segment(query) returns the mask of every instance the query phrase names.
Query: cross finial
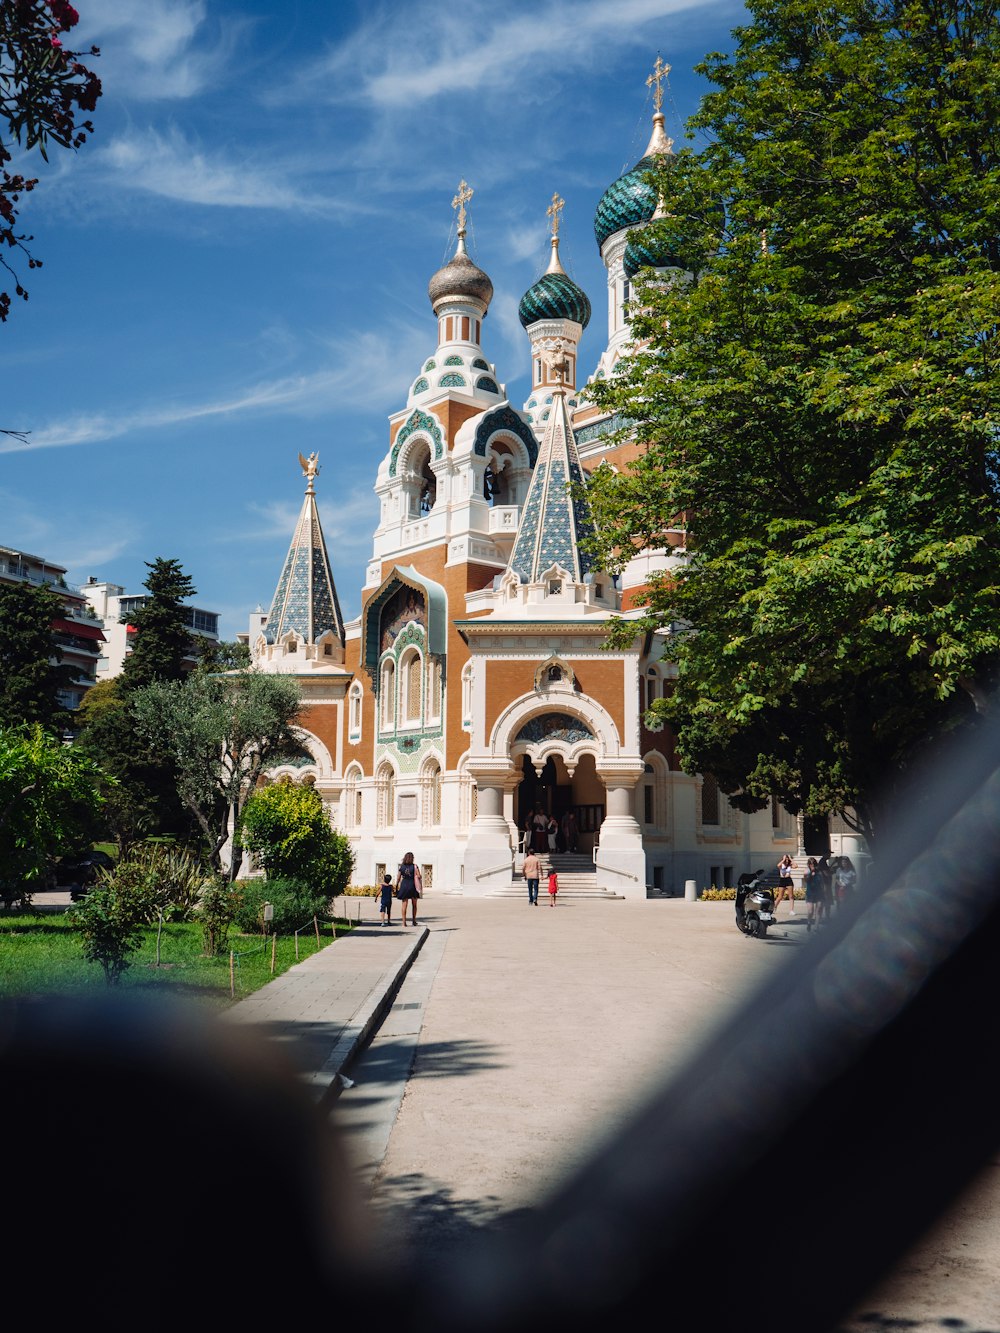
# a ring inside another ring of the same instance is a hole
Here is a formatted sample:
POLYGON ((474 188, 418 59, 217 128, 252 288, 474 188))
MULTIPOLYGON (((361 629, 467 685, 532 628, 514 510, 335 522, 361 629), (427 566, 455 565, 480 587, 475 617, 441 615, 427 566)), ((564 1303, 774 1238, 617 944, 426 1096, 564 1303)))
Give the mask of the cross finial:
POLYGON ((458 210, 458 236, 464 236, 466 229, 466 204, 471 200, 474 192, 463 179, 460 182, 456 196, 452 199, 452 207, 458 210))
POLYGON ((647 88, 655 85, 654 92, 654 108, 657 113, 661 112, 663 96, 662 82, 671 71, 671 66, 664 63, 658 53, 653 72, 646 80, 647 88))
POLYGON ((559 196, 557 192, 553 192, 552 201, 546 212, 548 217, 552 219, 552 234, 553 238, 558 237, 559 229, 561 218, 561 213, 565 205, 565 201, 559 196))

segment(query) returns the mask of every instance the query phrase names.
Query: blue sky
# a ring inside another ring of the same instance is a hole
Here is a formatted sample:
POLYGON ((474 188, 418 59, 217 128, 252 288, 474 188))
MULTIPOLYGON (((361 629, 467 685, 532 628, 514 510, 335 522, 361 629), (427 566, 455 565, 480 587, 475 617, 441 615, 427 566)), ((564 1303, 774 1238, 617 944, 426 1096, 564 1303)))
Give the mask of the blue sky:
POLYGON ((606 312, 605 278, 591 226, 602 191, 642 154, 653 108, 645 81, 658 51, 673 66, 664 110, 674 139, 705 90, 691 70, 708 50, 728 50, 743 7, 728 0, 544 0, 462 4, 223 0, 80 0, 76 45, 98 44, 104 93, 94 114, 95 135, 76 156, 55 150, 49 165, 24 157, 17 168, 41 178, 21 215, 44 267, 25 276, 31 295, 0 329, 1 425, 29 432, 26 445, 0 437, 0 541, 67 565, 74 583, 95 575, 139 592, 147 559, 177 557, 198 586, 198 605, 221 612, 225 637, 245 628, 248 610, 270 600, 305 488, 295 456, 319 450, 319 504, 345 616, 356 615, 378 507, 371 487, 387 442, 387 414, 405 405, 406 390, 437 339, 425 286, 454 247, 453 195, 461 177, 472 185, 469 248, 496 291, 482 340, 516 408, 527 397, 530 347, 516 317, 518 300, 548 262, 546 207, 554 190, 564 197, 561 258, 595 308, 581 348, 581 368, 590 374, 604 346, 606 312))

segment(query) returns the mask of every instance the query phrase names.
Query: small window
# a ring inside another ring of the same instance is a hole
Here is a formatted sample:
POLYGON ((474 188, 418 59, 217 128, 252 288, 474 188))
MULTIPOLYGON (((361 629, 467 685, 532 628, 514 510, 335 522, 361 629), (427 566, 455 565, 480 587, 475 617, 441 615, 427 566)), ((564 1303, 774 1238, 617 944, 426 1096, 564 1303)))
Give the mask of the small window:
POLYGON ((650 785, 645 785, 643 790, 644 800, 644 821, 646 825, 650 825, 654 824, 654 788, 650 785))
POLYGON ((562 580, 549 580, 548 591, 550 595, 556 595, 562 593, 562 580))
POLYGON ((712 775, 705 775, 703 780, 701 796, 702 814, 702 825, 718 825, 720 821, 719 812, 720 807, 718 783, 712 775))
POLYGON ((563 674, 561 669, 557 666, 549 666, 547 673, 547 677, 550 682, 560 682, 563 678, 563 674))

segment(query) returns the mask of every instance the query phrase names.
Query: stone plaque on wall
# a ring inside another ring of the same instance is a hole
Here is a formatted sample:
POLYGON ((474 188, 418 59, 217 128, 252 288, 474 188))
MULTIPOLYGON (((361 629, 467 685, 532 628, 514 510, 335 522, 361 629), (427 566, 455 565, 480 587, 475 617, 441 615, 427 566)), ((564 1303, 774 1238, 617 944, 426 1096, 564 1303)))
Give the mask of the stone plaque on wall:
POLYGON ((417 820, 418 810, 417 794, 399 794, 397 805, 397 822, 411 822, 417 820))

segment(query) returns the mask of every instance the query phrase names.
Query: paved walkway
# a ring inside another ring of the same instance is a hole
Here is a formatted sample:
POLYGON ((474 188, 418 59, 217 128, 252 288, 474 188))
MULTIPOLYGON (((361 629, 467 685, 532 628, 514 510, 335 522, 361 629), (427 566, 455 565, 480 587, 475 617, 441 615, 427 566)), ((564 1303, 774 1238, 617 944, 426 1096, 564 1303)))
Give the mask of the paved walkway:
MULTIPOLYGON (((338 1090, 335 1077, 375 1034, 371 1048, 350 1066, 357 1086, 343 1093, 334 1112, 349 1133, 352 1102, 359 1122, 374 1122, 378 1098, 392 1106, 376 1153, 369 1152, 364 1177, 378 1210, 419 1225, 423 1248, 446 1245, 533 1202, 551 1190, 624 1120, 657 1080, 679 1069, 706 1035, 806 939, 803 917, 787 918, 766 942, 745 940, 733 927, 731 903, 565 901, 553 909, 508 899, 474 899, 431 893, 421 904, 425 929, 379 928, 374 901, 363 903, 363 926, 235 1007, 230 1021, 257 1021, 281 1038, 321 1096, 338 1090)), ((986 1329, 1000 1302, 994 1219, 1000 1202, 1000 1167, 994 1162, 973 1191, 866 1304, 874 1319, 850 1322, 852 1333, 901 1320, 915 1333, 940 1327, 940 1319, 966 1321, 965 1328, 986 1329)))
POLYGON ((223 1021, 252 1024, 282 1045, 289 1058, 320 1099, 334 1098, 340 1090, 338 1076, 380 1025, 427 934, 426 927, 381 927, 377 915, 371 920, 374 903, 366 900, 362 907, 364 924, 300 963, 226 1012, 223 1021))

